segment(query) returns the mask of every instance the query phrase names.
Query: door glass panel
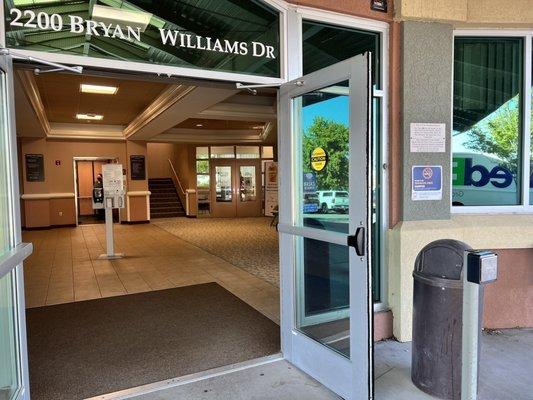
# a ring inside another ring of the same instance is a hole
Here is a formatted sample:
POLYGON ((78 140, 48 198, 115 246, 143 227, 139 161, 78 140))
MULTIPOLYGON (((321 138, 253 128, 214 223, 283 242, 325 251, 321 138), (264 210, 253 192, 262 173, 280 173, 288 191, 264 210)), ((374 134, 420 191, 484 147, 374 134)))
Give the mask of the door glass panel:
POLYGON ((15 298, 13 276, 13 271, 0 279, 0 353, 2 356, 0 358, 0 400, 9 400, 14 398, 19 386, 18 377, 18 347, 16 329, 16 319, 14 299, 15 298))
POLYGON ((232 166, 215 166, 216 200, 218 202, 232 202, 233 197, 232 194, 232 166))
POLYGON ((300 261, 297 266, 297 277, 298 287, 296 300, 298 313, 297 320, 297 329, 311 338, 349 358, 350 354, 349 333, 349 247, 306 238, 299 238, 299 247, 300 261))
POLYGON ((241 202, 245 202, 256 201, 257 196, 256 175, 256 166, 240 166, 239 170, 240 178, 239 180, 240 184, 240 198, 241 202))
MULTIPOLYGON (((11 272, 0 278, 0 400, 11 400, 17 395, 20 386, 19 363, 19 350, 17 336, 17 313, 14 272, 11 272)), ((9 192, 10 186, 9 176, 11 167, 9 157, 5 156, 10 152, 8 139, 9 135, 6 102, 4 101, 0 110, 0 256, 10 249, 12 229, 10 222, 9 192)), ((6 99, 6 75, 0 71, 0 99, 6 99)))
POLYGON ((295 129, 299 134, 301 150, 301 157, 300 164, 302 172, 296 177, 301 178, 299 201, 297 208, 300 212, 299 225, 332 231, 348 233, 349 211, 349 135, 350 131, 349 120, 349 87, 348 80, 334 85, 307 93, 294 99, 293 104, 297 125, 295 129))

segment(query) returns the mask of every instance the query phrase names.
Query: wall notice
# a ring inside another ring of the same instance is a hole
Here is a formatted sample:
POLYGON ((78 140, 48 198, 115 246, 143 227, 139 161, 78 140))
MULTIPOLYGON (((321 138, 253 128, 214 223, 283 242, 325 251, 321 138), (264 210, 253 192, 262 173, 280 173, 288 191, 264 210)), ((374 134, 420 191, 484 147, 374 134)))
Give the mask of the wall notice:
POLYGON ((26 178, 26 182, 45 182, 44 171, 44 158, 43 154, 25 154, 26 178))
POLYGON ((414 153, 444 153, 446 150, 446 125, 439 123, 410 123, 410 151, 414 153))
POLYGON ((442 200, 442 166, 412 166, 412 201, 437 200, 442 200))

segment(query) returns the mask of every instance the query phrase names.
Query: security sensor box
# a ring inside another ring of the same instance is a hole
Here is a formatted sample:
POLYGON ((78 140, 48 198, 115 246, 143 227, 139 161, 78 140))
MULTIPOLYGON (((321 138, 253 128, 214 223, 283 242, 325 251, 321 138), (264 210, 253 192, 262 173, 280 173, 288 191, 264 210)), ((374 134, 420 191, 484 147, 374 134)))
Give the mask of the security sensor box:
POLYGON ((487 251, 474 251, 467 254, 467 281, 476 284, 484 284, 494 282, 497 280, 498 269, 497 254, 487 251))

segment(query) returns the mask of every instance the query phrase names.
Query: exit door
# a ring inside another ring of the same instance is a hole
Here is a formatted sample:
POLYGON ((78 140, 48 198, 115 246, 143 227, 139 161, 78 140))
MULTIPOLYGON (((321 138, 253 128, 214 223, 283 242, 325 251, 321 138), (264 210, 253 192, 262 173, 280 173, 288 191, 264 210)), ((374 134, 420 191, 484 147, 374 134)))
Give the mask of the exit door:
POLYGON ((27 355, 23 270, 22 263, 32 252, 32 244, 21 243, 21 231, 16 135, 15 126, 12 63, 11 57, 3 55, 0 59, 0 399, 26 400, 30 398, 29 389, 27 355))
POLYGON ((366 54, 333 65, 283 85, 280 91, 280 168, 291 173, 280 175, 280 248, 282 311, 282 351, 288 360, 345 399, 356 400, 372 398, 372 313, 370 253, 370 200, 369 174, 371 162, 369 152, 370 145, 371 81, 370 55, 366 54), (334 203, 328 196, 331 192, 340 199, 334 203), (322 202, 327 202, 327 209, 317 206, 322 202))
POLYGON ((212 204, 211 209, 213 217, 227 218, 242 217, 256 217, 262 215, 262 200, 261 161, 256 159, 241 159, 237 160, 211 160, 211 194, 212 204))

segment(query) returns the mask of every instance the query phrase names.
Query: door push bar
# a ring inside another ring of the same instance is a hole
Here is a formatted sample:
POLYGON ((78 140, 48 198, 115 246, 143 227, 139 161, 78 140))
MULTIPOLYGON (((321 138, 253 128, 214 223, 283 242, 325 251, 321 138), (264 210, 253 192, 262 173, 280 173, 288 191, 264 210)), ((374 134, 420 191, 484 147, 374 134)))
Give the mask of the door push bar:
POLYGON ((366 232, 364 227, 358 227, 356 231, 355 235, 348 236, 347 241, 348 246, 355 248, 356 254, 361 257, 365 256, 365 234, 366 232))

